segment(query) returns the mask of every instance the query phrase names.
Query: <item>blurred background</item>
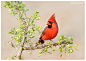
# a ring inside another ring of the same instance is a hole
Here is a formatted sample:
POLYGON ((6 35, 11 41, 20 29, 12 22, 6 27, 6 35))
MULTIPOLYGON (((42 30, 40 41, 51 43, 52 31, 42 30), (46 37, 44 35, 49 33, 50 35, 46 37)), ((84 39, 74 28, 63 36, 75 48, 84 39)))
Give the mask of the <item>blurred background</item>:
MULTIPOLYGON (((50 49, 48 50, 52 52, 52 54, 48 54, 47 52, 46 56, 44 53, 41 57, 38 57, 39 51, 42 49, 33 50, 31 55, 28 54, 29 50, 25 51, 27 50, 23 51, 22 56, 24 56, 24 59, 27 60, 31 59, 32 60, 84 60, 85 58, 85 13, 84 15, 85 11, 85 2, 83 1, 22 1, 26 3, 27 7, 30 10, 27 12, 27 16, 30 17, 33 13, 34 15, 35 11, 39 11, 40 12, 39 14, 41 17, 42 18, 35 23, 35 24, 39 26, 42 26, 42 29, 43 31, 46 25, 47 21, 53 13, 55 13, 55 17, 59 27, 59 32, 56 38, 52 40, 55 42, 57 42, 59 40, 59 36, 63 34, 66 37, 74 37, 74 44, 75 44, 79 43, 78 50, 75 50, 74 46, 73 48, 74 52, 68 57, 68 55, 63 52, 62 54, 63 54, 61 58, 59 53, 59 49, 58 45, 56 48, 58 50, 54 52, 50 49)), ((11 54, 15 55, 17 54, 17 50, 13 48, 11 51, 10 48, 12 46, 8 45, 7 46, 7 42, 11 40, 10 36, 8 33, 9 28, 11 28, 15 27, 17 29, 19 26, 19 21, 15 19, 19 16, 17 14, 14 18, 13 16, 9 14, 9 12, 8 8, 3 7, 4 0, 3 2, 2 0, 1 5, 1 58, 2 60, 6 60, 8 58, 12 56, 10 56, 11 54)), ((32 39, 32 42, 36 43, 39 38, 40 35, 36 34, 35 38, 32 39)))

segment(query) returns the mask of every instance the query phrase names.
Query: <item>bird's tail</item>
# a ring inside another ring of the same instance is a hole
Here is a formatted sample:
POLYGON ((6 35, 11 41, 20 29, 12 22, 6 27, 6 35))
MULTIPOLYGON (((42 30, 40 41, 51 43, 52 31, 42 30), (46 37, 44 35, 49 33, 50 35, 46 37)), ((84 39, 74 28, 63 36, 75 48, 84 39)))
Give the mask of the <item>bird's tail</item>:
POLYGON ((36 43, 35 47, 37 47, 39 45, 36 43))

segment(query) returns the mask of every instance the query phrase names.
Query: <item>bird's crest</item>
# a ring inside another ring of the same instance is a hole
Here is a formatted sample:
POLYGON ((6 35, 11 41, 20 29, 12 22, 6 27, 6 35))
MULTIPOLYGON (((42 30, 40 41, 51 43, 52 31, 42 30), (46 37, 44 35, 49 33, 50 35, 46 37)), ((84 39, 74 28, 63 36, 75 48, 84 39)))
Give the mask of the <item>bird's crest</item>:
POLYGON ((55 12, 49 19, 48 21, 50 22, 55 21, 55 12))

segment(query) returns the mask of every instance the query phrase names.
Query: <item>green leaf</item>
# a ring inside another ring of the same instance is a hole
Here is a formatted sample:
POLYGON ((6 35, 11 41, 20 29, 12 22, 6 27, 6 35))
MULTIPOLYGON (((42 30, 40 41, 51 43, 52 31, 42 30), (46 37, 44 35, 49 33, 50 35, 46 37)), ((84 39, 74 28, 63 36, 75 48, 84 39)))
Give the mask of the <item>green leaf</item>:
POLYGON ((34 13, 32 16, 31 14, 31 18, 35 17, 34 13))
POLYGON ((45 54, 46 56, 46 53, 45 54))
POLYGON ((9 49, 12 50, 12 47, 9 49))
POLYGON ((79 48, 75 47, 76 50, 79 50, 77 49, 79 48))
POLYGON ((78 42, 77 47, 79 44, 78 42))
POLYGON ((15 30, 15 27, 12 29, 15 30))
POLYGON ((56 51, 56 49, 54 48, 51 50, 56 51))
POLYGON ((9 8, 13 8, 13 5, 10 5, 9 8))
POLYGON ((13 12, 11 11, 8 13, 13 14, 13 12))
POLYGON ((23 47, 24 50, 27 50, 25 49, 27 48, 23 47))
POLYGON ((26 18, 26 14, 25 12, 25 16, 26 18))
POLYGON ((60 52, 62 52, 63 48, 62 50, 62 47, 59 47, 60 52))
POLYGON ((14 57, 12 55, 11 60, 14 60, 14 57))
POLYGON ((65 46, 66 45, 61 46, 64 48, 65 46))
POLYGON ((45 41, 46 43, 48 42, 46 41, 45 41))
POLYGON ((71 45, 67 45, 68 48, 71 48, 73 46, 71 45))
POLYGON ((21 59, 24 60, 24 57, 22 55, 21 59))
POLYGON ((51 54, 53 53, 49 52, 47 52, 51 54))
POLYGON ((73 42, 70 42, 70 44, 73 44, 73 42))
POLYGON ((20 21, 21 24, 23 21, 20 21))
POLYGON ((60 44, 59 40, 58 43, 57 41, 58 45, 60 44))
POLYGON ((27 30, 27 34, 29 31, 31 30, 27 30))
POLYGON ((9 42, 10 45, 13 45, 11 44, 13 43, 9 42))
POLYGON ((62 40, 62 37, 60 35, 59 40, 62 40))
POLYGON ((69 36, 68 41, 70 41, 71 37, 70 38, 69 36))
POLYGON ((41 54, 37 55, 39 56, 43 55, 41 54))
POLYGON ((41 52, 43 51, 38 51, 41 52))
POLYGON ((62 57, 62 54, 59 56, 62 57))
POLYGON ((15 16, 15 13, 13 11, 12 15, 15 16))
POLYGON ((68 58, 70 56, 69 52, 68 54, 68 58))
POLYGON ((32 24, 34 21, 34 19, 32 19, 32 24))
POLYGON ((73 45, 76 47, 77 47, 77 45, 73 45))
POLYGON ((72 42, 73 40, 73 38, 75 37, 71 37, 72 42))
POLYGON ((11 56, 15 56, 13 55, 11 54, 11 56))
POLYGON ((28 6, 25 6, 25 10, 27 7, 28 6))
POLYGON ((35 19, 38 20, 40 19, 40 16, 39 16, 35 19))
POLYGON ((71 49, 70 51, 72 54, 73 50, 73 49, 71 49))
POLYGON ((34 38, 34 36, 30 35, 30 38, 34 38))
POLYGON ((22 30, 20 29, 16 29, 17 32, 20 32, 22 30))
POLYGON ((28 23, 29 24, 31 25, 31 22, 29 20, 28 23))
POLYGON ((29 11, 29 9, 26 9, 26 11, 29 11))
POLYGON ((35 12, 36 17, 39 13, 39 11, 35 11, 35 12))
POLYGON ((37 41, 38 46, 39 44, 39 42, 37 41))
POLYGON ((19 43, 17 40, 16 45, 20 45, 20 41, 19 43))
POLYGON ((35 34, 35 32, 32 33, 35 34))
POLYGON ((23 24, 21 24, 20 23, 19 28, 23 27, 23 24))
POLYGON ((32 41, 29 39, 24 40, 27 42, 28 42, 32 41))
POLYGON ((29 56, 31 53, 32 52, 28 52, 29 56))
POLYGON ((7 60, 10 60, 10 58, 7 58, 7 60))
POLYGON ((25 5, 25 2, 22 4, 25 5))
POLYGON ((67 41, 67 38, 65 38, 64 41, 67 41))
POLYGON ((22 46, 20 49, 22 50, 22 46))

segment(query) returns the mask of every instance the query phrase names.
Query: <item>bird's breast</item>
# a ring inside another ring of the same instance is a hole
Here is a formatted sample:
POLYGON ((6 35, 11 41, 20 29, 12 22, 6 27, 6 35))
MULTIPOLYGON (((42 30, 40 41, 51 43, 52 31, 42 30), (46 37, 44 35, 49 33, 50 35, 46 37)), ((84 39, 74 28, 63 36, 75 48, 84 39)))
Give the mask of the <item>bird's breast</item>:
POLYGON ((50 40, 56 37, 58 32, 58 28, 47 28, 45 38, 43 39, 48 40, 50 40))

